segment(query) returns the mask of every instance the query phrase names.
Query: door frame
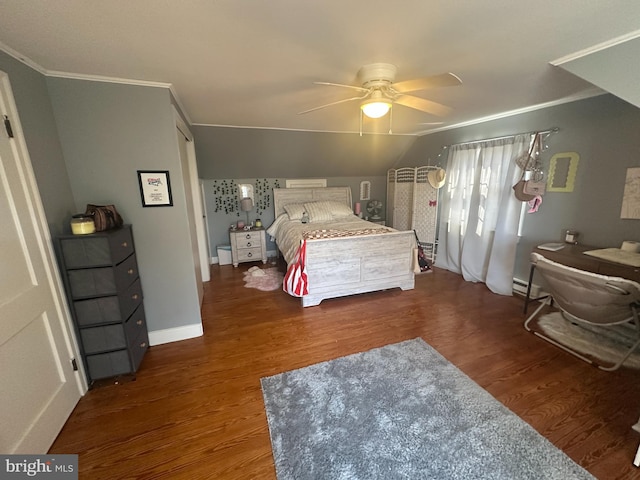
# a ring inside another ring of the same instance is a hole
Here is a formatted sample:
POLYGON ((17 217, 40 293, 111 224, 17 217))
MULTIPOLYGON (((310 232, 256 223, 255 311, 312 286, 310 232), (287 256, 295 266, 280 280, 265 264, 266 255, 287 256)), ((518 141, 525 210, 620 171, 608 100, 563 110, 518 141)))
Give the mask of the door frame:
POLYGON ((207 238, 208 234, 205 229, 206 219, 205 210, 200 192, 201 188, 196 157, 194 139, 193 135, 177 110, 175 106, 172 105, 174 113, 176 128, 184 135, 187 140, 187 150, 188 178, 183 179, 191 185, 191 198, 186 200, 192 202, 194 214, 194 222, 196 233, 201 273, 203 282, 210 282, 210 261, 209 246, 207 238))
MULTIPOLYGON (((17 212, 21 214, 31 215, 34 234, 39 246, 39 254, 42 260, 47 286, 51 292, 51 298, 55 314, 51 321, 59 324, 63 344, 55 351, 60 364, 69 364, 75 359, 76 368, 71 375, 66 376, 68 382, 72 382, 78 392, 78 399, 88 391, 88 385, 72 318, 55 254, 51 235, 27 146, 9 76, 6 72, 0 70, 0 93, 6 102, 7 115, 10 119, 13 135, 11 143, 15 160, 24 177, 23 183, 29 207, 29 212, 17 212)), ((54 422, 48 422, 49 427, 46 431, 41 422, 32 423, 18 445, 18 449, 40 450, 49 448, 59 431, 50 439, 52 424, 58 424, 61 430, 68 417, 58 419, 54 422)), ((6 135, 5 131, 0 133, 6 135)))

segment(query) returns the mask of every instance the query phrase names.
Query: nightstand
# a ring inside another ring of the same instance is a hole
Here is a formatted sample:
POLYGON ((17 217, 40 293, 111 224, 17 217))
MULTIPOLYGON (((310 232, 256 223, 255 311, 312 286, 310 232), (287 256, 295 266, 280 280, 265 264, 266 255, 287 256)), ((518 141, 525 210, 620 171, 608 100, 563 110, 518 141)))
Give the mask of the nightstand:
POLYGON ((229 232, 233 266, 237 268, 239 263, 262 260, 263 264, 267 264, 266 236, 264 228, 253 228, 249 230, 236 230, 230 229, 229 232))

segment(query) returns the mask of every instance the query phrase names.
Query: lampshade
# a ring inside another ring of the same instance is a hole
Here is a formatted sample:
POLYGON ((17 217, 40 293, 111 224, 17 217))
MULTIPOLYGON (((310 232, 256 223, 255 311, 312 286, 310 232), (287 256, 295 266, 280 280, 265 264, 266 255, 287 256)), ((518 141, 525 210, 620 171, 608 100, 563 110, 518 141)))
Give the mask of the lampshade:
POLYGON ((390 109, 392 105, 390 100, 384 96, 382 92, 378 90, 372 92, 372 96, 361 103, 361 109, 365 115, 371 118, 379 118, 385 115, 390 109))
POLYGON ((240 200, 240 207, 242 211, 247 212, 253 209, 253 202, 251 198, 245 197, 240 200))

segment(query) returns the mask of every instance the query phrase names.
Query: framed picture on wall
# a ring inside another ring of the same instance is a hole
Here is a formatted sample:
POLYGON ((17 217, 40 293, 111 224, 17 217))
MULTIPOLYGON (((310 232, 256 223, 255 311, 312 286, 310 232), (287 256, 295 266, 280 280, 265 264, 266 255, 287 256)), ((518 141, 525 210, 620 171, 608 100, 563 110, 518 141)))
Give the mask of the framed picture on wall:
POLYGON ((142 202, 143 207, 173 206, 171 191, 169 171, 151 170, 137 170, 142 202))

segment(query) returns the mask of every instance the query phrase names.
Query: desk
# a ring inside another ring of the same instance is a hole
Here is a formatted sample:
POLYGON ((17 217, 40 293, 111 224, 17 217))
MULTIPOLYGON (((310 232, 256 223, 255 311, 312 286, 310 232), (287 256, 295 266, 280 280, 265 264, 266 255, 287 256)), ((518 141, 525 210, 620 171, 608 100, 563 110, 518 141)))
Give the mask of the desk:
MULTIPOLYGON (((640 268, 613 262, 583 254, 586 251, 602 248, 584 245, 576 245, 566 244, 565 247, 557 251, 552 251, 534 248, 533 252, 537 253, 552 261, 582 270, 609 276, 614 276, 632 280, 640 283, 640 268)), ((529 302, 539 299, 530 299, 531 284, 532 284, 535 267, 532 265, 530 271, 524 310, 526 315, 529 302)))

